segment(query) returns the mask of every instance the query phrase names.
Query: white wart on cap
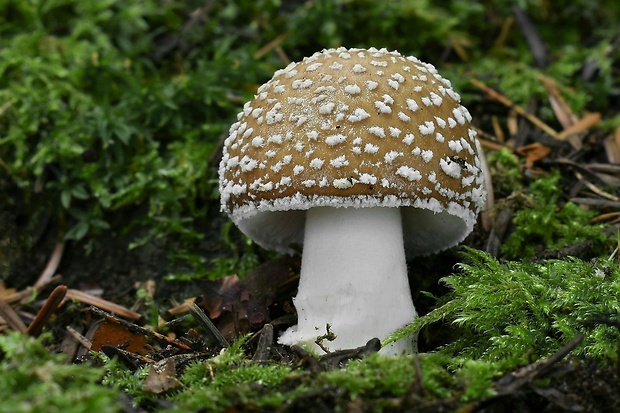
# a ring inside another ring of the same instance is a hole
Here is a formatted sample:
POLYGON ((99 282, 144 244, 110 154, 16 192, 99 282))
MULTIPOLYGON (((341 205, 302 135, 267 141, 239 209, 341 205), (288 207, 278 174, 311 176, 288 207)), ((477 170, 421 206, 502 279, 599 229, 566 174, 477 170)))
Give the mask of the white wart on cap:
POLYGON ((253 101, 247 103, 230 130, 220 168, 220 186, 222 207, 241 230, 263 247, 291 253, 291 246, 303 244, 304 211, 317 206, 344 207, 402 207, 405 243, 410 256, 432 253, 459 244, 472 229, 485 198, 478 142, 470 125, 471 115, 461 104, 449 81, 440 76, 432 65, 387 50, 338 48, 325 50, 276 72, 272 79, 259 88, 253 101))

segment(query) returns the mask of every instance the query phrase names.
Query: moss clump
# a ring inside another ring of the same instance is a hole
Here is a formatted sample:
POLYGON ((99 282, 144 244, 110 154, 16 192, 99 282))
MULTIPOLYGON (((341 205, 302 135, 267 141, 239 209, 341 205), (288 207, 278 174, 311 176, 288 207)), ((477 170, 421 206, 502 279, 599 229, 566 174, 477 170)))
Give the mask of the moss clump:
POLYGON ((438 307, 416 321, 388 341, 443 319, 454 325, 458 331, 455 340, 441 349, 442 353, 469 359, 503 363, 504 367, 509 368, 551 355, 580 333, 584 335, 583 344, 573 352, 578 356, 603 361, 617 358, 617 344, 620 340, 620 332, 616 327, 596 321, 604 319, 618 320, 620 312, 620 268, 612 261, 587 262, 574 258, 528 263, 511 262, 503 263, 483 252, 466 248, 464 255, 466 263, 460 265, 461 274, 451 275, 441 280, 452 290, 440 299, 438 307))
POLYGON ((497 198, 505 197, 516 191, 522 190, 523 186, 523 174, 520 169, 519 165, 520 163, 518 158, 506 148, 490 153, 487 157, 487 165, 490 174, 493 178, 494 193, 497 198))
POLYGON ((119 402, 120 393, 114 389, 100 385, 105 370, 91 366, 66 364, 63 356, 50 354, 41 341, 15 332, 10 332, 0 335, 0 350, 2 354, 0 365, 0 412, 13 413, 29 412, 70 413, 102 412, 109 413, 120 412, 123 408, 119 402))
POLYGON ((582 209, 572 202, 561 203, 562 190, 560 184, 560 175, 555 172, 533 182, 529 188, 529 196, 531 200, 528 206, 516 212, 513 221, 514 230, 503 245, 501 249, 506 258, 514 259, 523 258, 530 258, 543 251, 556 250, 569 245, 581 242, 587 242, 592 244, 592 250, 601 251, 605 245, 607 237, 603 231, 604 226, 591 224, 591 220, 594 216, 595 212, 582 209))
POLYGON ((128 371, 126 367, 114 360, 106 359, 106 367, 108 371, 106 382, 115 383, 126 392, 134 397, 135 403, 148 403, 148 401, 165 401, 157 411, 162 412, 189 412, 207 410, 211 412, 223 411, 232 405, 241 405, 259 411, 269 410, 283 404, 287 399, 295 396, 300 391, 284 392, 279 389, 285 379, 293 369, 289 366, 276 363, 260 363, 250 360, 245 354, 243 348, 246 339, 240 339, 216 356, 203 361, 192 362, 174 379, 178 381, 178 386, 162 394, 155 394, 143 388, 148 371, 148 365, 134 372, 128 371))
POLYGON ((440 352, 421 354, 417 358, 420 365, 421 378, 416 375, 414 356, 407 356, 396 358, 387 358, 376 354, 363 359, 350 362, 346 368, 324 374, 319 381, 346 391, 352 399, 360 397, 366 400, 374 400, 374 408, 384 408, 398 404, 406 404, 406 399, 416 385, 422 388, 427 401, 453 398, 464 402, 489 396, 493 394, 492 386, 493 380, 500 372, 498 363, 468 360, 447 355, 440 352))

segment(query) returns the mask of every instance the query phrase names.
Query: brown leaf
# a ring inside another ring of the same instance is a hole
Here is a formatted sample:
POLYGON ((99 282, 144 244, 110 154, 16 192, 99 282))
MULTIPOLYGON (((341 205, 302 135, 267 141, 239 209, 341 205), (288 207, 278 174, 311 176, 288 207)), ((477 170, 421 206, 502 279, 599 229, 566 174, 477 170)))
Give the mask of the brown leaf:
POLYGON ((236 275, 221 278, 222 279, 204 284, 202 299, 197 302, 208 314, 211 319, 219 319, 218 328, 228 341, 240 332, 247 332, 254 328, 260 327, 271 319, 269 307, 279 298, 292 296, 297 284, 300 261, 297 257, 284 257, 267 262, 257 267, 241 281, 236 275))
POLYGON ((246 309, 250 323, 255 326, 260 326, 269 321, 269 312, 268 308, 272 305, 278 296, 289 290, 289 292, 296 288, 300 265, 298 258, 289 257, 285 257, 262 264, 250 273, 248 277, 241 281, 241 302, 245 304, 246 309))
POLYGON ((550 103, 556 117, 558 121, 564 129, 569 128, 578 121, 577 116, 573 113, 571 108, 565 101, 560 93, 556 82, 552 79, 541 75, 540 79, 547 90, 550 103))
POLYGON ((615 136, 607 136, 603 142, 608 162, 612 164, 620 164, 620 146, 618 140, 615 136))
POLYGON ((201 307, 205 310, 211 319, 216 319, 224 312, 228 312, 232 311, 232 303, 239 301, 240 289, 238 276, 234 274, 219 279, 215 281, 209 281, 204 284, 202 300, 200 303, 201 307))
POLYGON ((535 162, 539 161, 547 156, 551 153, 551 148, 550 148, 539 143, 534 143, 529 145, 523 146, 517 149, 516 152, 520 155, 526 157, 526 168, 532 168, 535 162))
POLYGON ((92 342, 91 350, 96 351, 101 351, 101 348, 106 345, 117 347, 121 347, 126 351, 143 355, 147 354, 152 350, 147 343, 147 339, 145 335, 132 331, 119 324, 108 322, 110 321, 102 320, 96 323, 87 334, 87 338, 92 342))
POLYGON ((174 360, 175 359, 169 358, 165 360, 164 368, 160 370, 151 364, 149 368, 149 372, 145 380, 145 384, 143 385, 142 390, 156 394, 160 394, 172 389, 179 387, 181 385, 176 376, 176 368, 174 360))

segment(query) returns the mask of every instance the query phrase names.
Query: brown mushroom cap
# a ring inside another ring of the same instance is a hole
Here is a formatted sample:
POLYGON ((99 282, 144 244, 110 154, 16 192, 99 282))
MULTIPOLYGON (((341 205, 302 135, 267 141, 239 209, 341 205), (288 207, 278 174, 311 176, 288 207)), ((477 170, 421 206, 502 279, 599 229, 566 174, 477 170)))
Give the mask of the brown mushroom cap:
POLYGON ((220 168, 220 187, 222 208, 245 233, 264 247, 290 252, 290 245, 303 242, 304 211, 315 206, 347 207, 406 207, 402 213, 409 253, 414 255, 430 253, 457 244, 471 231, 485 198, 480 150, 475 131, 470 128, 471 115, 460 103, 460 97, 432 65, 382 49, 339 49, 325 50, 276 72, 273 78, 259 88, 254 99, 247 103, 230 130, 220 168))

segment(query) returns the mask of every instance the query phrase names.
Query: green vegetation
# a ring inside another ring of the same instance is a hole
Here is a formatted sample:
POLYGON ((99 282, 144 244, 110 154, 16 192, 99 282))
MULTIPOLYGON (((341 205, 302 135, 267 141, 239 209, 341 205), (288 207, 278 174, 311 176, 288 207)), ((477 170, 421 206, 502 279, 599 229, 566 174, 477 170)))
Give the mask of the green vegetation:
POLYGON ((345 369, 319 373, 273 362, 257 363, 248 359, 243 338, 216 357, 191 363, 177 379, 179 385, 167 393, 156 395, 143 389, 148 369, 144 367, 134 372, 115 360, 106 359, 103 369, 90 366, 65 365, 61 357, 50 355, 40 342, 17 334, 0 336, 0 347, 5 354, 0 369, 4 391, 18 396, 6 411, 16 412, 37 411, 37 405, 69 406, 77 412, 102 405, 114 412, 120 390, 132 396, 134 403, 145 403, 151 400, 167 400, 174 403, 168 407, 157 408, 159 412, 197 411, 207 406, 213 411, 223 411, 232 403, 259 410, 273 408, 326 392, 338 403, 359 398, 378 411, 401 405, 418 379, 428 400, 449 398, 464 403, 492 396, 494 380, 520 366, 548 357, 579 335, 584 335, 583 342, 572 353, 579 360, 593 360, 600 364, 618 361, 617 347, 620 337, 617 327, 605 324, 603 320, 615 320, 620 310, 620 267, 612 259, 587 262, 576 259, 543 261, 534 263, 500 262, 484 253, 467 248, 457 273, 441 280, 451 289, 449 293, 439 299, 437 307, 404 330, 400 335, 426 328, 451 328, 453 340, 439 349, 419 356, 422 376, 417 378, 413 357, 387 358, 373 355, 359 361, 351 361, 345 369), (103 383, 112 389, 97 385, 105 373, 103 383), (34 408, 23 406, 26 399, 34 408))
POLYGON ((513 194, 522 192, 524 185, 524 178, 520 168, 520 162, 518 157, 512 154, 508 149, 504 148, 500 150, 490 153, 487 159, 487 165, 493 180, 493 185, 496 198, 506 198, 513 194))
POLYGON ((591 220, 597 212, 582 209, 574 203, 569 202, 561 203, 562 191, 559 174, 552 174, 535 181, 530 185, 527 205, 518 211, 513 219, 514 230, 502 246, 502 251, 508 259, 532 258, 537 253, 545 251, 556 250, 580 242, 589 241, 597 251, 602 251, 608 237, 604 234, 602 225, 592 225, 591 220))
MULTIPOLYGON (((289 59, 297 60, 321 48, 343 45, 388 47, 443 65, 442 70, 468 99, 476 100, 467 79, 471 76, 484 80, 520 105, 537 96, 545 104, 540 113, 551 114, 540 77, 545 76, 554 80, 573 109, 605 110, 606 96, 616 93, 611 69, 619 51, 610 44, 620 6, 597 1, 572 3, 570 7, 555 7, 551 1, 520 3, 539 26, 552 54, 548 68, 535 69, 527 46, 509 18, 512 2, 455 0, 439 4, 426 1, 319 0, 295 5, 276 0, 200 2, 108 1, 87 4, 78 0, 1 1, 0 10, 0 167, 6 172, 1 185, 16 194, 16 198, 2 200, 3 208, 18 208, 22 216, 35 218, 50 212, 68 240, 88 240, 105 230, 129 234, 135 228, 148 228, 134 235, 133 246, 141 246, 153 239, 176 243, 174 257, 186 261, 195 269, 215 266, 214 278, 235 261, 205 263, 196 244, 204 235, 210 208, 217 214, 215 169, 218 157, 208 162, 242 104, 277 69, 288 63, 271 48, 262 49, 276 38, 289 59), (584 83, 579 74, 585 60, 597 75, 584 83), (495 43, 504 24, 514 28, 500 43, 495 43), (591 31, 597 40, 582 46, 577 41, 591 31)), ((27 219, 33 229, 38 219, 27 219)))
POLYGON ((106 359, 103 369, 90 366, 65 365, 61 357, 50 355, 41 342, 16 334, 0 336, 0 346, 5 356, 0 363, 1 388, 8 395, 17 393, 5 411, 17 412, 40 411, 38 406, 70 406, 76 412, 101 406, 113 412, 122 391, 132 396, 133 404, 166 399, 173 405, 162 404, 158 412, 198 411, 206 406, 212 411, 223 411, 232 404, 258 410, 275 408, 322 394, 344 409, 346 400, 360 399, 377 411, 397 407, 405 403, 413 385, 423 386, 426 400, 450 399, 465 403, 492 396, 494 380, 520 366, 548 357, 579 335, 584 335, 583 343, 573 351, 573 356, 581 360, 593 360, 600 364, 618 361, 617 347, 620 337, 617 327, 605 324, 602 320, 615 320, 620 310, 620 268, 612 259, 587 262, 576 259, 543 261, 534 263, 500 262, 484 253, 467 248, 457 274, 442 279, 451 291, 439 299, 437 307, 393 338, 424 328, 451 327, 453 340, 439 349, 419 356, 422 376, 417 378, 413 356, 388 358, 372 355, 362 360, 350 362, 345 369, 318 373, 274 362, 258 363, 248 359, 243 338, 216 357, 191 363, 177 379, 178 386, 166 393, 157 395, 143 389, 148 368, 132 371, 118 361, 106 359), (113 388, 97 385, 105 374, 102 384, 113 388))
POLYGON ((136 226, 151 228, 146 235, 134 241, 134 245, 142 245, 154 237, 193 242, 202 237, 202 226, 217 185, 208 161, 219 139, 226 131, 245 96, 238 95, 272 71, 274 67, 252 59, 252 46, 233 49, 234 42, 243 42, 236 28, 240 19, 256 19, 260 4, 241 11, 230 2, 208 11, 218 24, 190 31, 184 39, 178 31, 187 11, 180 2, 107 1, 103 2, 59 1, 23 2, 5 1, 0 4, 0 108, 0 160, 10 179, 21 189, 28 214, 36 216, 50 209, 60 222, 66 222, 65 239, 78 240, 112 228, 126 233, 136 226), (162 59, 167 43, 176 40, 204 46, 162 59), (121 222, 111 222, 117 212, 123 215, 121 222), (125 214, 140 205, 140 213, 125 214))
POLYGON ((235 344, 220 355, 205 362, 192 364, 180 379, 186 390, 178 393, 172 399, 179 403, 170 411, 174 412, 195 411, 206 405, 214 409, 222 410, 231 405, 230 400, 236 400, 241 404, 265 408, 281 406, 289 398, 294 396, 296 392, 286 395, 281 393, 277 388, 291 371, 290 367, 279 364, 264 364, 250 361, 245 358, 241 346, 244 340, 238 340, 235 344))
POLYGON ((100 368, 68 364, 63 356, 50 354, 49 350, 43 345, 42 340, 35 340, 16 332, 0 334, 0 353, 2 357, 0 364, 0 412, 7 413, 27 412, 74 413, 99 412, 113 413, 121 411, 118 391, 99 385, 106 371, 100 368))
POLYGON ((576 355, 603 361, 618 358, 617 345, 620 340, 620 332, 617 327, 600 323, 604 319, 616 319, 620 311, 620 268, 613 260, 602 260, 595 262, 585 262, 575 258, 563 260, 551 260, 532 263, 509 262, 503 263, 485 253, 471 249, 465 249, 463 256, 465 263, 459 265, 460 272, 440 280, 450 288, 450 292, 439 299, 437 307, 385 342, 391 341, 442 320, 450 324, 456 329, 453 341, 438 351, 443 353, 468 359, 497 362, 509 368, 549 356, 578 335, 584 334, 583 344, 575 351, 576 355))

